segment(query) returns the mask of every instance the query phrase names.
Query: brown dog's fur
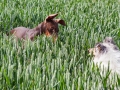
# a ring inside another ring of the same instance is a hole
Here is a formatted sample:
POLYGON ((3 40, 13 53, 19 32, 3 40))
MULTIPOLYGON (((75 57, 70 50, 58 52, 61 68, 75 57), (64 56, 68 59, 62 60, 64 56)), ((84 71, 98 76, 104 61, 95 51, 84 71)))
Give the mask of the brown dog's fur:
POLYGON ((17 39, 22 39, 26 40, 27 39, 34 40, 34 37, 39 35, 44 34, 47 36, 48 36, 52 35, 55 40, 58 36, 59 29, 58 28, 58 23, 65 26, 66 25, 64 21, 65 20, 59 19, 53 19, 59 14, 53 14, 51 15, 50 15, 46 18, 44 22, 42 22, 36 27, 32 29, 31 29, 24 27, 19 27, 15 28, 9 32, 11 33, 9 34, 13 34, 17 39))

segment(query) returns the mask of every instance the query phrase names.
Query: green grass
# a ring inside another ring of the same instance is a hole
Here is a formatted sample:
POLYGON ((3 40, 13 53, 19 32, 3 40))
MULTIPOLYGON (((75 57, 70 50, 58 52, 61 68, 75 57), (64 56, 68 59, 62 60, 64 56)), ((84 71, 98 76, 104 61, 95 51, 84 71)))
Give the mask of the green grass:
POLYGON ((120 4, 119 0, 60 0, 1 0, 0 3, 0 90, 112 90, 116 89, 119 90, 120 79, 116 74, 109 78, 109 71, 105 76, 101 76, 98 68, 93 64, 92 57, 88 56, 88 49, 94 46, 94 44, 98 42, 103 40, 107 36, 113 36, 118 46, 120 45, 119 40, 120 34, 119 30, 120 30, 120 4), (18 26, 22 26, 32 28, 36 26, 41 22, 49 15, 54 13, 58 13, 58 16, 56 18, 64 19, 67 25, 66 27, 59 25, 59 37, 56 43, 53 43, 51 38, 46 38, 43 34, 39 38, 38 36, 34 42, 28 41, 24 42, 24 50, 22 47, 23 43, 20 41, 16 42, 12 36, 7 37, 5 33, 18 26))

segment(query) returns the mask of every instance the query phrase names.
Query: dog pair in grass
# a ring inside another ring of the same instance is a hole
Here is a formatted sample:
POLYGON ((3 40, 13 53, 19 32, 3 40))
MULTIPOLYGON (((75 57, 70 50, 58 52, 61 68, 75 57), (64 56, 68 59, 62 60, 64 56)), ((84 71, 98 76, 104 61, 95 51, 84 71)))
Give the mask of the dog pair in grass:
MULTIPOLYGON (((111 70, 120 74, 120 53, 119 48, 115 45, 114 41, 111 37, 107 37, 107 39, 106 37, 104 41, 103 39, 103 42, 96 44, 94 48, 89 49, 89 53, 94 55, 93 59, 94 63, 105 67, 106 68, 108 67, 108 63, 109 65, 111 70)), ((15 28, 9 32, 11 33, 9 34, 13 34, 17 39, 24 39, 24 40, 28 39, 32 41, 33 41, 35 36, 38 36, 44 34, 47 36, 52 36, 55 42, 56 38, 57 40, 59 30, 58 25, 59 24, 66 26, 64 25, 66 25, 64 20, 60 19, 53 19, 59 14, 51 14, 53 15, 49 15, 45 20, 36 27, 32 29, 31 29, 24 27, 19 27, 15 28)))
POLYGON ((103 67, 107 69, 109 66, 109 68, 111 71, 112 72, 118 72, 116 73, 120 74, 120 52, 118 47, 116 46, 112 37, 107 37, 102 41, 104 42, 98 43, 93 47, 95 48, 90 48, 89 51, 90 54, 93 54, 93 62, 99 66, 101 67, 102 70, 103 68, 103 67))

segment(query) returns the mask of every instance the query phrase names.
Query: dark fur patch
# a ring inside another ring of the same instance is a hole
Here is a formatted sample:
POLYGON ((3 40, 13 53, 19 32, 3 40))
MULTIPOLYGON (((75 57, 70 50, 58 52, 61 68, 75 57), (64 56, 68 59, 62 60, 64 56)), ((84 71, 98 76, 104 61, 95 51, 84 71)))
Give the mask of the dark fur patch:
POLYGON ((98 43, 96 47, 98 48, 100 53, 102 53, 107 52, 107 47, 102 44, 103 43, 98 43))

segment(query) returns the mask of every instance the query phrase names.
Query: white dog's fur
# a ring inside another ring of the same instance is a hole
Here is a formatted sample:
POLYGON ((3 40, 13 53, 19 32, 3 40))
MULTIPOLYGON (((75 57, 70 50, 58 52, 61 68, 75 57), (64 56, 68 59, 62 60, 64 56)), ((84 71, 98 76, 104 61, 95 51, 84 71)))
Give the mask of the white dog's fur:
POLYGON ((109 69, 113 72, 118 72, 116 73, 120 74, 120 52, 118 48, 115 44, 102 41, 104 42, 102 43, 97 44, 94 48, 89 49, 90 53, 93 53, 94 57, 93 59, 94 63, 98 65, 98 66, 101 65, 102 70, 104 66, 104 68, 108 68, 108 64, 109 65, 109 69))

